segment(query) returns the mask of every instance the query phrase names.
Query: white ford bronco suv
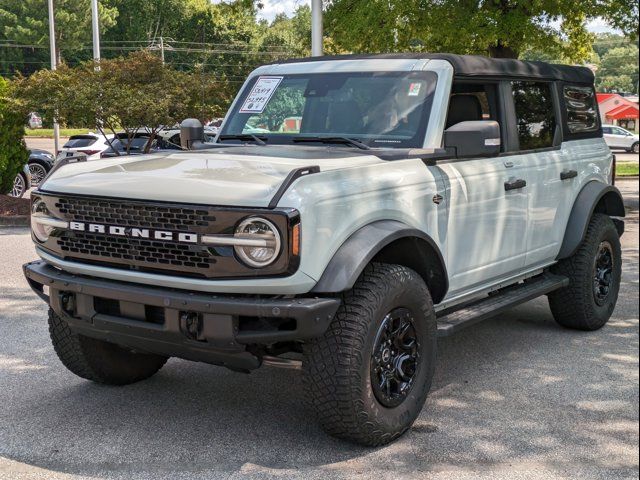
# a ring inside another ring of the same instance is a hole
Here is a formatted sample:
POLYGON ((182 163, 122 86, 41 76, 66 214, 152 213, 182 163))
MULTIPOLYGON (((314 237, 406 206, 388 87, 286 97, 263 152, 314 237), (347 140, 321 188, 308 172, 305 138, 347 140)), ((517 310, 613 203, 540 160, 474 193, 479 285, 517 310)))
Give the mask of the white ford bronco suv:
POLYGON ((592 72, 586 68, 445 54, 315 57, 263 66, 252 72, 232 105, 215 141, 207 143, 198 120, 183 121, 181 139, 184 150, 90 162, 61 162, 32 195, 32 234, 40 260, 24 265, 25 276, 36 293, 50 305, 49 324, 54 348, 63 364, 78 376, 103 384, 124 385, 151 377, 172 356, 248 372, 264 364, 302 368, 308 404, 327 433, 367 445, 381 445, 398 437, 412 425, 426 400, 434 372, 437 339, 538 296, 547 295, 554 318, 564 327, 595 331, 607 322, 615 306, 620 284, 624 205, 619 191, 613 186, 613 158, 602 137, 592 72))

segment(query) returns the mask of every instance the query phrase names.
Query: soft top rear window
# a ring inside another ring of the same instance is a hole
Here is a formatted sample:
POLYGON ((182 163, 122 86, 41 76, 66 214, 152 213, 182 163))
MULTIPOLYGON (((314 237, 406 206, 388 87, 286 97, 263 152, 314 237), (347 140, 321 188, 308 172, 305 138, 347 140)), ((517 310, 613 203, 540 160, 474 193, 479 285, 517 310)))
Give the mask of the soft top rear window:
POLYGON ((578 133, 597 131, 599 126, 597 104, 594 88, 590 86, 581 86, 565 84, 562 90, 566 112, 566 119, 569 132, 573 134, 578 133))

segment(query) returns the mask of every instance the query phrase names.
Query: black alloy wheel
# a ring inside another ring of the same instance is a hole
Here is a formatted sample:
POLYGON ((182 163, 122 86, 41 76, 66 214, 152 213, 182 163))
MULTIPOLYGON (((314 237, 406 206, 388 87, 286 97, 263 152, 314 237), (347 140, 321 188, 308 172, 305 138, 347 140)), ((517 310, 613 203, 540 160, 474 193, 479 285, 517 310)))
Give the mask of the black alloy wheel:
POLYGON ((409 309, 401 307, 393 310, 386 315, 379 327, 371 357, 370 372, 372 389, 377 400, 383 405, 390 408, 395 407, 402 403, 408 395, 412 388, 419 364, 420 347, 414 325, 414 317, 409 309))
POLYGON ((612 289, 614 262, 613 248, 607 240, 600 243, 600 244, 594 260, 593 271, 593 293, 596 304, 600 306, 604 305, 612 289))

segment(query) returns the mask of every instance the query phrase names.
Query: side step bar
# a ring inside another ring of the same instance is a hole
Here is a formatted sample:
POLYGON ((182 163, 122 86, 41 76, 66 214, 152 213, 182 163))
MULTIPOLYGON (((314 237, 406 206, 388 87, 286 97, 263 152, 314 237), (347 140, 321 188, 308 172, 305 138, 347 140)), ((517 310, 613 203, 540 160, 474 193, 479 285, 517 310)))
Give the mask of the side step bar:
POLYGON ((455 306, 438 312, 437 323, 438 337, 444 337, 449 336, 466 327, 492 317, 508 309, 560 288, 565 287, 570 283, 567 277, 555 275, 550 273, 545 273, 518 284, 504 288, 492 293, 487 297, 459 306, 455 306))

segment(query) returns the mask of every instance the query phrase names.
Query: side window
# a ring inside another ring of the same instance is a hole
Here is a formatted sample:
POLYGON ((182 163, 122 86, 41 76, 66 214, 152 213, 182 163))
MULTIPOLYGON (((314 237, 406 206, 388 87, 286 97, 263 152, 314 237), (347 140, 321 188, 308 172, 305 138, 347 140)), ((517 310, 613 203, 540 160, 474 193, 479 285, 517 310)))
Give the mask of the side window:
POLYGON ((596 104, 596 100, 593 88, 580 86, 568 85, 563 86, 563 95, 567 118, 567 126, 570 133, 574 133, 593 132, 598 130, 598 116, 596 104))
POLYGON ((478 120, 498 120, 497 95, 497 88, 495 84, 484 84, 476 82, 468 83, 459 82, 455 81, 453 84, 449 106, 446 128, 463 121, 478 120))
POLYGON ((611 127, 603 127, 603 134, 612 134, 612 131, 611 127))
POLYGON ((528 150, 544 148, 553 146, 556 123, 555 113, 550 84, 541 82, 531 82, 518 81, 512 82, 512 86, 517 122, 517 128, 520 146, 520 150, 528 150))

